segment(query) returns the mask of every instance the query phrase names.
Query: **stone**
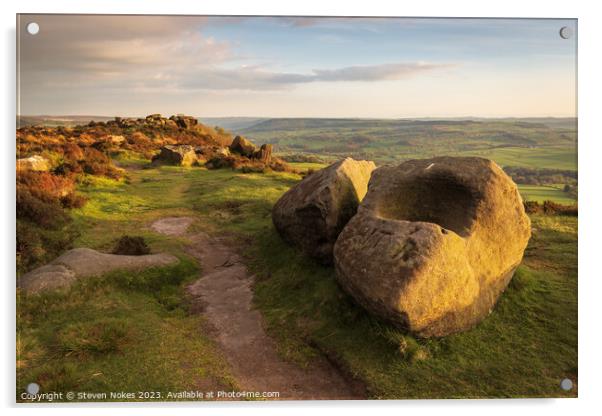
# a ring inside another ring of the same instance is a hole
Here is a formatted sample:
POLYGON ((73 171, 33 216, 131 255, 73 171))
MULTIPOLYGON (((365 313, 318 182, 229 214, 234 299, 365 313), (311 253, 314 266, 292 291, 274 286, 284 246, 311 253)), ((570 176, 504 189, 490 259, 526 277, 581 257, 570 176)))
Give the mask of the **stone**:
POLYGON ((355 215, 358 205, 366 193, 369 179, 372 172, 375 168, 375 164, 370 161, 357 161, 350 158, 346 158, 308 176, 285 193, 275 204, 272 211, 272 219, 276 228, 284 240, 298 247, 307 254, 326 264, 332 263, 332 256, 333 246, 339 234, 348 221, 355 215))
POLYGON ((164 164, 180 166, 190 166, 198 161, 194 146, 188 145, 164 145, 161 149, 159 154, 153 157, 153 163, 158 164, 164 164))
POLYGON ((50 162, 45 158, 38 155, 34 155, 26 158, 17 159, 16 164, 17 170, 42 171, 48 171, 50 168, 50 162))
POLYGON ((77 248, 68 251, 47 265, 35 269, 21 276, 19 280, 19 287, 27 293, 39 293, 43 291, 67 288, 79 279, 99 276, 117 270, 140 270, 152 267, 164 267, 179 262, 178 258, 170 254, 164 253, 141 255, 120 255, 103 253, 87 248, 77 248))
POLYGON ((256 151, 256 146, 251 142, 247 139, 241 136, 236 136, 229 148, 232 153, 237 153, 243 156, 249 157, 249 158, 253 156, 256 151))
POLYGON ((334 260, 337 279, 343 289, 368 311, 420 337, 439 337, 469 329, 487 316, 508 284, 521 261, 531 233, 530 221, 525 212, 516 184, 491 160, 473 157, 439 157, 434 159, 413 160, 391 167, 382 167, 373 172, 366 194, 355 215, 342 231, 334 247, 334 260))
POLYGON ((171 116, 170 119, 174 121, 178 127, 186 129, 191 129, 197 125, 199 121, 195 118, 191 116, 181 115, 177 115, 175 116, 171 116))
POLYGON ((106 137, 106 140, 114 144, 120 145, 126 142, 125 137, 121 135, 110 135, 106 137))
POLYGON ((254 158, 259 160, 268 166, 272 159, 272 145, 270 144, 263 144, 258 151, 254 153, 254 158))

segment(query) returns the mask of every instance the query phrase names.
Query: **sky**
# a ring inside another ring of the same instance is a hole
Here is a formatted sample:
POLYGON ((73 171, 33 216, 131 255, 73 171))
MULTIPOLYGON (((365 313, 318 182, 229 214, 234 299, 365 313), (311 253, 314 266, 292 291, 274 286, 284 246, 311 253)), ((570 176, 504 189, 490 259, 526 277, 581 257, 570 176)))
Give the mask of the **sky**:
POLYGON ((576 19, 469 19, 167 16, 67 15, 19 15, 18 20, 18 115, 76 115, 141 116, 153 113, 168 115, 182 113, 199 117, 355 117, 378 118, 445 117, 576 117, 576 34, 565 40, 559 34, 560 27, 569 27, 577 34, 576 19), (27 32, 27 23, 37 22, 40 29, 35 36, 27 32))

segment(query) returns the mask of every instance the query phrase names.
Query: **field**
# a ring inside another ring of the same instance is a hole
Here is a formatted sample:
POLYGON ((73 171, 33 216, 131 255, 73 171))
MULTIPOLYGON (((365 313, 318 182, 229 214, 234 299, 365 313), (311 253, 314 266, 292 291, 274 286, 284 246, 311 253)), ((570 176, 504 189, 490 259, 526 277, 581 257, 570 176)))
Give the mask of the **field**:
POLYGON ((543 186, 531 185, 517 185, 524 201, 535 201, 541 203, 547 200, 549 200, 566 205, 570 205, 577 202, 575 199, 562 190, 564 185, 559 184, 557 185, 547 185, 543 186))
POLYGON ((241 133, 260 143, 274 143, 276 151, 286 154, 308 154, 321 156, 327 159, 348 156, 373 160, 381 164, 416 158, 432 157, 439 155, 454 155, 479 156, 492 159, 502 166, 521 166, 541 169, 546 168, 577 170, 576 149, 577 138, 575 119, 477 120, 376 120, 354 119, 267 119, 247 127, 232 130, 236 133, 241 133))
POLYGON ((238 388, 204 324, 202 317, 190 312, 182 287, 197 275, 196 265, 184 253, 182 240, 165 238, 148 228, 153 220, 167 216, 194 216, 196 229, 227 237, 240 250, 256 277, 255 305, 262 313, 282 356, 310 369, 314 358, 323 354, 365 385, 370 398, 513 397, 575 396, 577 389, 565 393, 557 387, 560 379, 567 377, 577 380, 577 219, 573 217, 533 216, 534 233, 523 263, 492 315, 472 331, 438 340, 419 341, 364 313, 336 286, 333 268, 320 266, 284 243, 271 225, 270 208, 283 192, 302 178, 294 173, 243 174, 236 171, 170 167, 145 169, 146 162, 133 158, 119 161, 128 171, 128 177, 119 181, 89 177, 79 188, 90 199, 86 205, 72 213, 80 233, 75 245, 109 250, 120 235, 143 235, 154 251, 169 251, 184 259, 178 266, 136 274, 118 273, 78 284, 67 295, 19 296, 18 337, 18 389, 33 380, 51 381, 55 389, 88 391, 152 389, 163 392, 196 388, 238 388))

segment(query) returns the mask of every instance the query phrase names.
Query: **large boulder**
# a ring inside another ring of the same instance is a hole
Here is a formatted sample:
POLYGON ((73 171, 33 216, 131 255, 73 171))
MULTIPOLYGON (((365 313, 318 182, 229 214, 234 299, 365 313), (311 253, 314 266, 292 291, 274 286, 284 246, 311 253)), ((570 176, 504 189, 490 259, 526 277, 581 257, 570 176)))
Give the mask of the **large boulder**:
POLYGON ((375 168, 375 164, 370 161, 358 161, 348 158, 331 165, 306 177, 299 183, 286 192, 275 204, 272 211, 272 220, 280 235, 288 242, 300 248, 307 254, 326 264, 332 263, 332 252, 334 243, 343 228, 356 212, 358 205, 366 193, 368 181, 372 172, 375 168))
POLYGON ((338 282, 357 302, 373 313, 420 337, 438 337, 469 329, 489 314, 521 261, 530 236, 530 221, 524 210, 520 195, 514 182, 493 161, 472 157, 441 157, 425 160, 412 160, 393 167, 381 167, 373 173, 367 194, 355 215, 341 233, 333 250, 338 282))
POLYGON ((236 136, 229 148, 232 153, 237 153, 243 156, 249 157, 249 158, 253 156, 256 151, 256 146, 252 142, 245 138, 241 136, 236 136))
POLYGON ((87 248, 77 248, 68 251, 50 263, 33 270, 23 275, 19 280, 19 286, 27 293, 37 293, 48 290, 67 288, 79 279, 102 275, 115 270, 140 270, 152 267, 162 267, 179 262, 178 258, 170 254, 165 253, 142 255, 120 255, 103 253, 87 248))
POLYGON ((158 164, 164 164, 182 166, 190 166, 198 161, 197 155, 193 146, 189 145, 164 145, 161 149, 159 154, 153 157, 153 163, 158 164))

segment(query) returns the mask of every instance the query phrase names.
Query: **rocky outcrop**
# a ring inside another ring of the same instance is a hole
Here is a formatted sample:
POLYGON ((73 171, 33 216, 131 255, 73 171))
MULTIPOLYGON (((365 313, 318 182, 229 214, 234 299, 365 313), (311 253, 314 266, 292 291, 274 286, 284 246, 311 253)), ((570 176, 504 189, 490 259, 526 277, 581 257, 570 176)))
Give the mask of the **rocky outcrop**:
POLYGON ((272 211, 272 217, 274 225, 282 237, 290 243, 301 248, 304 252, 324 263, 331 263, 333 246, 339 234, 343 228, 356 212, 358 205, 366 193, 368 181, 372 172, 375 168, 375 163, 368 161, 356 161, 348 157, 308 176, 284 194, 275 204, 272 211))
MULTIPOLYGON (((197 119, 195 117, 179 114, 166 118, 157 113, 158 114, 151 114, 143 118, 129 118, 115 117, 114 120, 110 120, 105 123, 109 126, 116 125, 121 128, 140 127, 166 128, 171 129, 194 129, 199 124, 197 119)), ((95 123, 95 125, 105 124, 103 123, 95 123)))
POLYGON ((373 172, 368 191, 355 216, 344 228, 334 247, 334 260, 338 282, 359 303, 371 312, 421 337, 443 336, 470 328, 489 314, 521 261, 530 236, 530 221, 526 214, 516 185, 494 162, 480 158, 441 157, 427 160, 412 160, 393 167, 382 167, 373 172))
POLYGON ((198 162, 197 154, 195 151, 195 147, 188 145, 168 145, 161 147, 160 153, 153 157, 152 162, 155 164, 161 164, 181 166, 190 166, 198 162))
POLYGON ((232 153, 236 153, 249 158, 253 157, 257 149, 255 145, 251 142, 245 138, 241 136, 236 136, 229 148, 232 153))
POLYGON ((140 270, 152 267, 162 267, 177 263, 178 258, 170 254, 163 253, 135 256, 108 254, 85 248, 78 248, 66 252, 49 264, 30 271, 19 279, 19 287, 27 293, 37 293, 48 290, 67 288, 79 279, 102 275, 115 270, 140 270))
POLYGON ((272 145, 270 144, 263 144, 260 148, 259 150, 254 153, 253 158, 254 158, 262 162, 267 165, 269 165, 272 159, 272 145))
POLYGON ((42 171, 48 171, 50 168, 50 162, 45 158, 38 155, 34 155, 26 158, 17 159, 16 164, 17 170, 42 171))
POLYGON ((174 121, 178 127, 186 129, 191 129, 196 126, 198 125, 198 120, 195 118, 191 116, 179 115, 175 115, 177 116, 172 116, 171 115, 170 120, 174 121))

